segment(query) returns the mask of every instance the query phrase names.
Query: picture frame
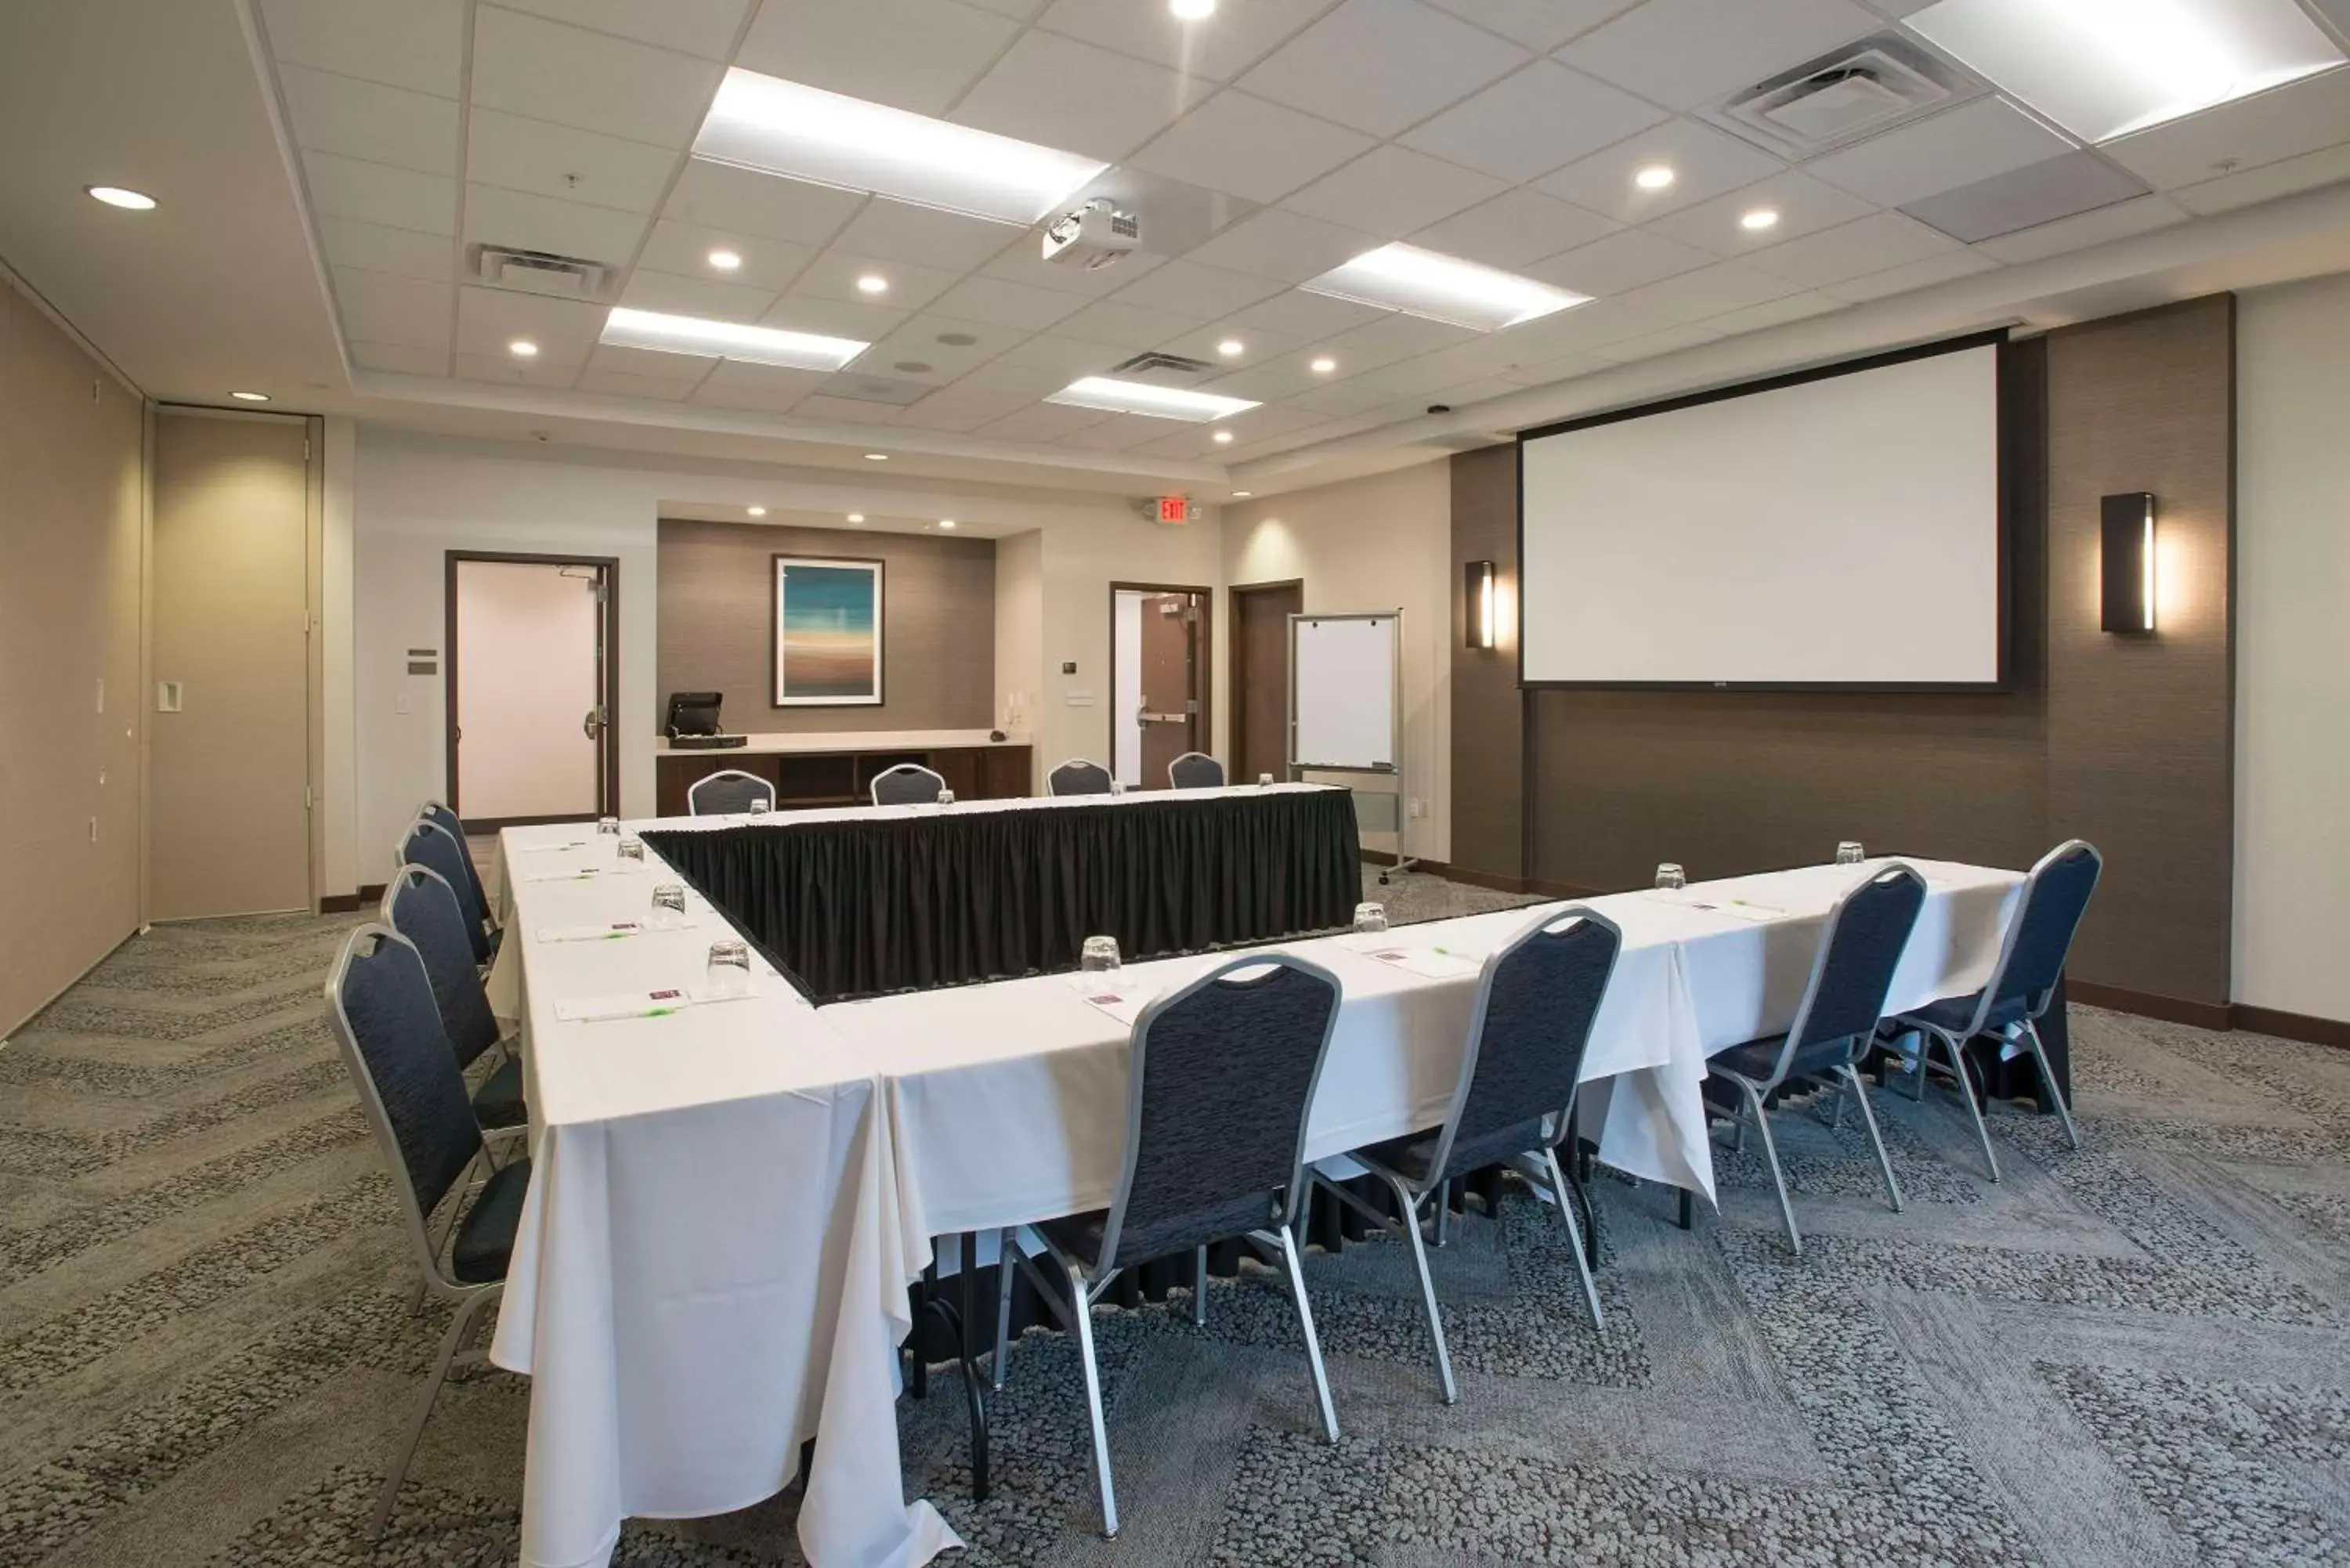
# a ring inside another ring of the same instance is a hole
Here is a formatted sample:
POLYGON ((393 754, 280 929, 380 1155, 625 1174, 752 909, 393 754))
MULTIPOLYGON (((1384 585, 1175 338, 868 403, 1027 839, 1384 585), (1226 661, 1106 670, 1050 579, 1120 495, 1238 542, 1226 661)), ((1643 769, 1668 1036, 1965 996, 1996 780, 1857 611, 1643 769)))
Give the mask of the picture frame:
POLYGON ((775 555, 771 557, 772 706, 778 707, 883 706, 886 623, 885 561, 876 558, 775 555))

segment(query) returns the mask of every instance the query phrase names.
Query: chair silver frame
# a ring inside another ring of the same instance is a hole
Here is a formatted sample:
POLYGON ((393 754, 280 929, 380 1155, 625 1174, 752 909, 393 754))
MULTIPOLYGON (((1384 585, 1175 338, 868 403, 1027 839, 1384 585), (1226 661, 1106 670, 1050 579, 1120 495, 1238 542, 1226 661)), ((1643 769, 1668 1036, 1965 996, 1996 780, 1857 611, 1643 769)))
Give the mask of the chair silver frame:
MULTIPOLYGON (((1278 965, 1314 976, 1331 988, 1333 1002, 1302 1103, 1284 1212, 1272 1229, 1247 1231, 1243 1238, 1270 1258, 1277 1257, 1287 1281, 1306 1347, 1325 1437, 1334 1444, 1339 1439, 1336 1417, 1294 1234, 1308 1189, 1304 1151, 1315 1100, 1336 1025, 1344 987, 1331 971, 1308 961, 1278 951, 1232 959, 1145 1006, 1132 1029, 1123 1166, 1114 1191, 1097 1262, 1092 1271, 1040 1232, 1069 1297, 1066 1303, 1032 1257, 1018 1246, 1019 1227, 1001 1231, 1001 1294, 993 1375, 994 1387, 1002 1389, 1007 1366, 1010 1271, 1013 1260, 1030 1275, 1039 1295, 1079 1342, 1106 1540, 1116 1538, 1118 1529, 1099 1373, 1091 1324, 1091 1309, 1123 1270, 1113 1263, 1139 1162, 1148 1033, 1158 1017, 1191 995, 1240 971, 1278 965)), ((1206 1246, 1195 1249, 1194 1322, 1205 1323, 1206 1246)))
POLYGON ((1935 1047, 1942 1048, 1983 1155, 1988 1179, 1998 1183, 2002 1179, 1986 1123, 1965 1064, 1965 1043, 1986 1033, 2025 1049, 2032 1057, 2049 1101, 2056 1110, 2070 1147, 2076 1149, 2081 1146, 2074 1116, 2057 1084, 2036 1023, 2052 1003, 2054 989, 2027 999, 2024 1017, 1993 1030, 1987 1022, 2001 1000, 2008 970, 2016 953, 2029 909, 2046 870, 2075 852, 2086 852, 2092 863, 2091 896, 2102 876, 2102 856, 2087 840, 2066 840, 2043 856, 2027 874, 2002 935, 2001 949, 1971 1018, 1962 1029, 1954 1032, 1917 1014, 1899 1014, 1893 1023, 1898 1030, 1918 1030, 1922 1043, 1914 1060, 1914 1096, 1921 1100, 1928 1074, 1943 1068, 1935 1059, 1935 1047))
MULTIPOLYGON (((395 845, 393 855, 395 872, 401 867, 416 864, 420 869, 432 869, 410 859, 410 847, 415 830, 421 826, 449 840, 455 846, 460 864, 472 867, 471 851, 463 838, 451 833, 444 826, 421 811, 401 832, 395 845)), ((494 941, 501 928, 494 913, 490 907, 485 893, 473 895, 480 904, 483 930, 494 941)), ((453 887, 445 876, 440 877, 445 886, 453 887)), ((388 882, 385 888, 388 894, 392 884, 388 882)))
POLYGON ((911 763, 899 763, 876 774, 868 782, 868 799, 875 807, 891 804, 922 804, 936 803, 948 787, 944 777, 931 768, 911 763), (886 803, 881 798, 883 781, 895 777, 918 775, 929 779, 933 786, 928 802, 886 803))
POLYGON ((1057 797, 1065 795, 1109 794, 1118 793, 1116 774, 1105 765, 1082 757, 1072 757, 1055 765, 1046 775, 1048 795, 1057 797), (1059 776, 1066 770, 1076 767, 1090 768, 1101 774, 1105 781, 1105 787, 1098 791, 1062 791, 1058 786, 1059 776))
POLYGON ((447 804, 429 797, 419 805, 415 814, 416 818, 433 822, 456 837, 462 848, 465 850, 463 861, 473 895, 486 912, 491 909, 488 892, 473 855, 470 843, 463 833, 462 818, 447 804))
POLYGON ((1223 787, 1227 781, 1227 774, 1221 762, 1211 754, 1194 750, 1186 752, 1170 762, 1168 771, 1170 787, 1175 789, 1223 787), (1216 777, 1213 784, 1185 784, 1178 777, 1178 771, 1184 763, 1196 761, 1207 763, 1215 769, 1216 777))
MULTIPOLYGON (((1892 861, 1845 890, 1828 914, 1794 1021, 1786 1033, 1772 1073, 1762 1080, 1752 1079, 1710 1059, 1706 1075, 1726 1079, 1739 1090, 1742 1103, 1735 1116, 1742 1148, 1745 1126, 1756 1128, 1773 1179, 1792 1254, 1801 1256, 1802 1240, 1767 1115, 1765 1100, 1786 1082, 1792 1060, 1807 1027, 1846 910, 1854 899, 1889 877, 1904 877, 1923 887, 1924 877, 1904 862, 1892 861)), ((1856 1064, 1875 1036, 1875 1023, 1846 1042, 1846 1059, 1830 1069, 1836 1082, 1835 1116, 1839 1119, 1846 1095, 1856 1102, 1894 1212, 1906 1207, 1856 1064)))
MULTIPOLYGON (((1358 1150, 1347 1156, 1389 1186, 1399 1210, 1394 1216, 1377 1209, 1316 1168, 1312 1180, 1368 1220, 1400 1235, 1408 1241, 1422 1293, 1430 1334, 1446 1405, 1456 1403, 1458 1396, 1421 1226, 1421 1210, 1449 1192, 1452 1181, 1445 1174, 1475 1080, 1493 984, 1504 960, 1535 938, 1585 919, 1613 933, 1617 944, 1601 987, 1602 999, 1621 950, 1621 927, 1587 906, 1578 904, 1538 916, 1484 961, 1475 993, 1460 1075, 1424 1179, 1417 1181, 1358 1150)), ((1555 1154, 1555 1142, 1572 1135, 1577 1085, 1569 1084, 1562 1107, 1542 1113, 1544 1142, 1538 1155, 1530 1150, 1512 1158, 1510 1166, 1555 1205, 1566 1228, 1594 1329, 1604 1333, 1605 1318, 1569 1184, 1555 1154)))
POLYGON ((388 925, 371 921, 356 928, 346 940, 331 967, 324 989, 330 1025, 390 1172, 401 1207, 403 1225, 414 1245, 425 1291, 454 1306, 451 1323, 442 1337, 429 1380, 418 1397, 370 1521, 367 1539, 371 1545, 380 1540, 442 1387, 453 1369, 484 1363, 484 1352, 463 1348, 483 1311, 503 1293, 504 1280, 470 1284, 454 1279, 445 1256, 456 1218, 480 1187, 473 1173, 487 1167, 486 1146, 478 1145, 473 1160, 442 1200, 444 1213, 438 1228, 422 1210, 401 1148, 344 1005, 343 988, 354 956, 368 943, 370 955, 385 940, 414 950, 413 945, 388 925))
POLYGON ((700 809, 697 795, 706 786, 721 780, 736 780, 748 782, 764 792, 769 809, 774 810, 777 800, 776 785, 765 779, 743 770, 728 768, 715 771, 698 779, 689 785, 686 794, 690 816, 746 815, 739 812, 704 812, 700 809))
MULTIPOLYGON (((456 892, 442 875, 429 866, 410 862, 398 867, 380 898, 376 913, 376 923, 389 929, 412 947, 414 943, 400 931, 393 907, 402 880, 412 873, 438 883, 453 898, 456 892)), ((492 1047, 499 1063, 519 1056, 518 1031, 503 1031, 492 1047)), ((511 1127, 482 1128, 484 1142, 496 1142, 527 1136, 527 1126, 518 1125, 511 1127)), ((491 1165, 496 1163, 495 1150, 489 1157, 491 1165)))

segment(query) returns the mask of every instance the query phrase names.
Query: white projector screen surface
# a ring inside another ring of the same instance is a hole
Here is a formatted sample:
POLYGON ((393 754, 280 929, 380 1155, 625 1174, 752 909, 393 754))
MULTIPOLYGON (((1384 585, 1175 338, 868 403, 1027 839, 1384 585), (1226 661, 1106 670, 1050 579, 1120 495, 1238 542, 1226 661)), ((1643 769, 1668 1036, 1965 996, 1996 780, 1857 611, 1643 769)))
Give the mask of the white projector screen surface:
POLYGON ((1522 445, 1521 673, 1528 684, 1991 685, 2002 676, 1997 347, 1985 345, 1528 439, 1522 445))

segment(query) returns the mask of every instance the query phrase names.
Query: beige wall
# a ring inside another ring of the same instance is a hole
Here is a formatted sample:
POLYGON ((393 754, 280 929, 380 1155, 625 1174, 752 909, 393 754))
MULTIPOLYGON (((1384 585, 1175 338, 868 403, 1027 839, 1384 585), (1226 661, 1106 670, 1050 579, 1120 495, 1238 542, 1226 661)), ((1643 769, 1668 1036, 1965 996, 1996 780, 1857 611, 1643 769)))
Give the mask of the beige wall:
POLYGON ((2350 1022, 2350 967, 2342 962, 2344 932, 2350 929, 2350 809, 2344 803, 2350 765, 2350 275, 2242 295, 2238 316, 2238 406, 2236 836, 2233 1001, 2252 1005, 2350 1022))
MULTIPOLYGON (((1233 586, 1300 579, 1305 611, 1337 614, 1399 608, 1403 611, 1404 780, 1408 794, 1422 803, 1423 815, 1406 824, 1405 849, 1418 859, 1448 860, 1451 850, 1451 604, 1450 469, 1441 458, 1396 472, 1227 506, 1224 523, 1224 581, 1233 586)), ((1227 692, 1228 604, 1220 604, 1217 688, 1221 722, 1227 692)), ((1383 836, 1371 836, 1374 847, 1388 843, 1383 836)))
POLYGON ((671 691, 719 691, 724 698, 721 719, 727 731, 739 732, 898 731, 989 728, 993 722, 996 604, 995 544, 992 539, 892 532, 663 519, 658 548, 660 631, 657 687, 664 706, 671 691), (774 706, 773 557, 778 555, 884 561, 884 702, 872 706, 774 706))
MULTIPOLYGON (((990 726, 1013 732, 1032 731, 1043 679, 1043 622, 1044 618, 1043 532, 1034 530, 996 540, 994 638, 994 713, 990 726)), ((1036 752, 1032 750, 1032 789, 1038 787, 1045 770, 1055 764, 1035 762, 1036 752)))
POLYGON ((15 1027, 137 928, 140 920, 140 592, 143 544, 142 412, 140 402, 0 275, 0 858, 17 894, 0 901, 0 1033, 15 1027))

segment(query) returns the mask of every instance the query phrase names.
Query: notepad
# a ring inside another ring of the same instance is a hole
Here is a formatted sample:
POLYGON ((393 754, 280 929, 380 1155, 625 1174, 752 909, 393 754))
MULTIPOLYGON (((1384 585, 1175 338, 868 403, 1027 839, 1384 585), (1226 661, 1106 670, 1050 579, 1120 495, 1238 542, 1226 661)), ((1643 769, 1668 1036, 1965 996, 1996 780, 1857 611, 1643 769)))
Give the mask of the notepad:
POLYGON ((1442 980, 1461 978, 1477 973, 1482 967, 1482 960, 1440 947, 1391 946, 1371 950, 1367 956, 1425 978, 1442 980))
POLYGON ((1785 909, 1741 899, 1713 899, 1690 895, 1677 889, 1651 889, 1651 897, 1675 905, 1755 923, 1762 923, 1786 917, 1785 909))
POLYGON ((544 942, 574 942, 619 940, 648 933, 657 934, 693 929, 698 922, 689 919, 664 926, 655 926, 645 920, 623 920, 599 924, 545 928, 536 932, 537 940, 544 942))
POLYGON ((574 880, 586 880, 607 875, 643 875, 646 868, 641 862, 626 861, 605 865, 570 866, 525 872, 522 879, 532 883, 574 880))
POLYGON ((1084 1001, 1130 1028, 1138 1021, 1142 1012, 1153 998, 1153 993, 1143 992, 1123 992, 1089 988, 1080 992, 1084 1001))
POLYGON ((648 992, 578 999, 556 1003, 556 1019, 566 1023, 586 1023, 667 1016, 694 1005, 694 999, 684 988, 665 988, 648 992))

